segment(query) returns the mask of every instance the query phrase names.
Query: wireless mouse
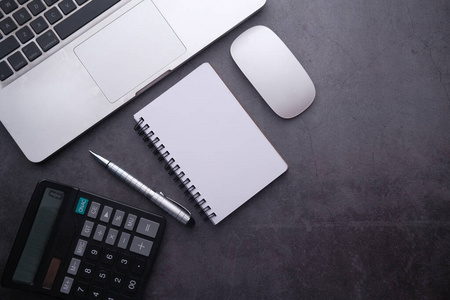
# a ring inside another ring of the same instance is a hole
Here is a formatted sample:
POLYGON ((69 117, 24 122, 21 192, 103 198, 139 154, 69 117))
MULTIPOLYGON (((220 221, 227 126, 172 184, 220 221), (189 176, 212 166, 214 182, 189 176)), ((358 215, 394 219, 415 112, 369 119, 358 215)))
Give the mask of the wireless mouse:
POLYGON ((264 26, 255 26, 242 33, 233 43, 231 47, 231 54, 234 60, 240 69, 275 113, 281 117, 287 119, 292 118, 300 114, 310 106, 314 99, 316 94, 314 84, 303 67, 293 54, 278 36, 271 30, 264 26))

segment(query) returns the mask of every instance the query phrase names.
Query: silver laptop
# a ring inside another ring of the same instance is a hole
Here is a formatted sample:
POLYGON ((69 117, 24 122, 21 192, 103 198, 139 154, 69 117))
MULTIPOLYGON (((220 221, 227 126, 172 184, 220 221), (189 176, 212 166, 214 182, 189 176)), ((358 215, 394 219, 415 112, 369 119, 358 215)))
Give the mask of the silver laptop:
POLYGON ((42 161, 128 101, 149 87, 218 38, 250 16, 264 5, 264 0, 0 0, 0 117, 3 124, 28 159, 33 162, 42 161))

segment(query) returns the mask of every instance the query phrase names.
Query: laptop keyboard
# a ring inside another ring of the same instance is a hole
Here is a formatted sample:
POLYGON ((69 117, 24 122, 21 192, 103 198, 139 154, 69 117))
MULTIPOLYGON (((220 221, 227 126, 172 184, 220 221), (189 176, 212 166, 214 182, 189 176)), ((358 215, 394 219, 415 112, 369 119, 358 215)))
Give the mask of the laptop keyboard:
POLYGON ((0 81, 4 81, 12 76, 19 71, 26 71, 27 66, 36 59, 45 57, 49 50, 59 45, 70 36, 120 1, 119 0, 5 0, 0 0, 0 81))

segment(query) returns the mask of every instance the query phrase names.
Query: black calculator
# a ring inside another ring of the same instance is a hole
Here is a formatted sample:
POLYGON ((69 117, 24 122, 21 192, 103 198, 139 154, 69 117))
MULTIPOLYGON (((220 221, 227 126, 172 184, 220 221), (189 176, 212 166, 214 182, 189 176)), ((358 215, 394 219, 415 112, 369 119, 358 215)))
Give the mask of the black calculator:
POLYGON ((164 217, 69 186, 45 180, 38 183, 27 209, 6 265, 2 279, 2 285, 8 287, 43 293, 48 295, 65 299, 95 299, 112 300, 139 299, 144 290, 161 243, 166 224, 164 217))

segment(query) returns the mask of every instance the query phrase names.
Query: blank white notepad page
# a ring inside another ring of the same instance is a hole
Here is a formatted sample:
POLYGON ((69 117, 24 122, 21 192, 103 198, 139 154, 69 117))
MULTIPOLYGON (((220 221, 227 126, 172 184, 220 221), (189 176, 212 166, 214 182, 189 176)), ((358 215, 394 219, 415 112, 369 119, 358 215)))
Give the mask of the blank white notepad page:
POLYGON ((210 207, 206 214, 216 213, 211 219, 214 224, 218 223, 267 185, 287 170, 287 165, 209 64, 205 63, 191 73, 136 114, 134 117, 137 122, 143 117, 145 124, 149 125, 147 132, 154 131, 154 136, 160 139, 158 145, 163 144, 170 155, 166 159, 174 158, 175 162, 186 175, 182 178, 190 178, 190 184, 195 186, 193 193, 201 193, 196 201, 206 200, 201 208, 210 207))

